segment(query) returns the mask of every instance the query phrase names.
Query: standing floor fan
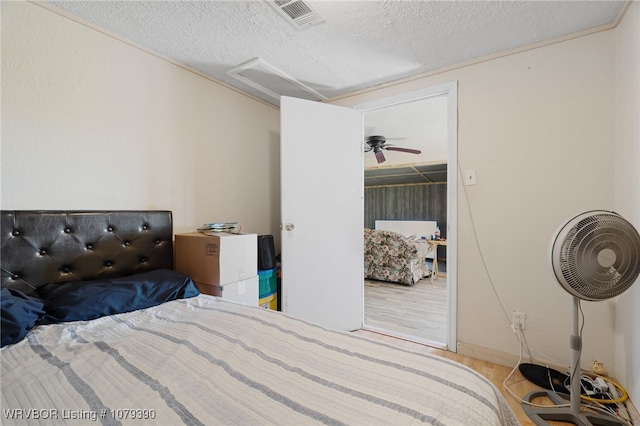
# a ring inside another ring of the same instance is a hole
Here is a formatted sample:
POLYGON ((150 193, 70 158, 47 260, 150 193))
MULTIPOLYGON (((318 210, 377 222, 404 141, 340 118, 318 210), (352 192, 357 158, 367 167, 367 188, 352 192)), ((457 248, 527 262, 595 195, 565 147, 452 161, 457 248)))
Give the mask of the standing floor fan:
MULTIPOLYGON (((573 296, 573 334, 570 339, 570 346, 572 350, 570 377, 570 407, 533 407, 526 403, 522 404, 524 411, 537 426, 547 425, 546 420, 562 421, 584 426, 596 425, 617 426, 625 424, 613 416, 598 414, 589 411, 581 410, 581 388, 580 359, 582 344, 579 323, 580 300, 598 301, 616 297, 631 287, 640 273, 640 234, 630 223, 614 212, 602 211, 590 211, 577 216, 565 223, 555 235, 551 247, 551 263, 556 278, 562 287, 573 296)), ((554 392, 544 390, 531 392, 524 396, 524 401, 529 402, 538 397, 548 397, 554 404, 566 405, 566 400, 554 392)))

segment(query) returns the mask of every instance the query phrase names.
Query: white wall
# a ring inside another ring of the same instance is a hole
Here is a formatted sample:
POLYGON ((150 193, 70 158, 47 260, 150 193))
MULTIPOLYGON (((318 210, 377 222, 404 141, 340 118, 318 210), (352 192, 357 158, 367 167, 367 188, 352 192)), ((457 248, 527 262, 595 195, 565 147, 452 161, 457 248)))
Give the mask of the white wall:
MULTIPOLYGON (((615 70, 616 89, 615 94, 616 123, 615 146, 616 153, 615 164, 615 210, 632 223, 640 230, 640 77, 640 3, 634 0, 615 32, 616 53, 615 70)), ((616 365, 619 376, 626 379, 625 385, 633 396, 636 404, 640 403, 640 280, 622 296, 617 299, 615 320, 616 352, 616 365)))
MULTIPOLYGON (((461 170, 476 169, 478 185, 469 187, 458 186, 458 338, 460 352, 480 357, 518 354, 518 343, 510 328, 512 310, 524 311, 527 316, 526 336, 531 348, 545 353, 551 360, 538 355, 538 360, 568 367, 570 360, 569 337, 572 330, 572 297, 556 282, 548 258, 550 240, 558 227, 568 219, 588 209, 614 209, 615 123, 615 65, 614 31, 607 31, 392 85, 333 101, 340 105, 349 106, 454 80, 458 80, 458 153, 461 170), (482 265, 471 227, 471 210, 481 249, 498 296, 494 292, 482 265), (467 189, 469 204, 463 192, 467 189)), ((585 317, 583 367, 589 367, 594 359, 600 360, 615 374, 623 371, 616 365, 614 330, 615 318, 614 301, 583 302, 585 317)), ((630 186, 638 190, 638 180, 630 186)))
POLYGON ((54 13, 35 4, 23 2, 2 2, 2 209, 165 209, 173 211, 175 232, 191 231, 206 222, 222 220, 241 221, 245 231, 270 234, 279 228, 279 110, 54 13))

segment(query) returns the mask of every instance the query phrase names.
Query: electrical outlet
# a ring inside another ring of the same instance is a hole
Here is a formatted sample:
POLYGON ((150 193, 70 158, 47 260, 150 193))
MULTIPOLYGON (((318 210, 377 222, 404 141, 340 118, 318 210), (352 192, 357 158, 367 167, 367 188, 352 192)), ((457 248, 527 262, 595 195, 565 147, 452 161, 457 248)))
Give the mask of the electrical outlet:
POLYGON ((526 313, 522 312, 513 311, 513 313, 512 326, 514 330, 520 329, 521 330, 525 330, 526 322, 526 313))

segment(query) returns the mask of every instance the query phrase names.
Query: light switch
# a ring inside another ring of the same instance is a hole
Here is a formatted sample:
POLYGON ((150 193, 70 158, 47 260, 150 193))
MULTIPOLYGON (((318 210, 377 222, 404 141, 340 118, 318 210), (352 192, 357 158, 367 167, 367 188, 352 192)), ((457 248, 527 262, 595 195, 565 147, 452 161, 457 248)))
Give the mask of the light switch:
POLYGON ((474 169, 469 169, 464 172, 464 181, 466 186, 476 185, 477 182, 476 177, 476 170, 474 169))

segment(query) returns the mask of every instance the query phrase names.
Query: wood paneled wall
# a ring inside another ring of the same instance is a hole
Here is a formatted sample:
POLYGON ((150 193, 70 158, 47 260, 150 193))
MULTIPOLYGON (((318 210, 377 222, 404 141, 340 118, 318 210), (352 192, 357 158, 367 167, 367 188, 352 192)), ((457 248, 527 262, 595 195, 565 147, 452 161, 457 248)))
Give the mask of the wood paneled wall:
POLYGON ((441 236, 446 238, 447 220, 447 183, 433 183, 429 184, 365 187, 364 192, 364 227, 374 229, 376 220, 436 220, 441 231, 441 236))

